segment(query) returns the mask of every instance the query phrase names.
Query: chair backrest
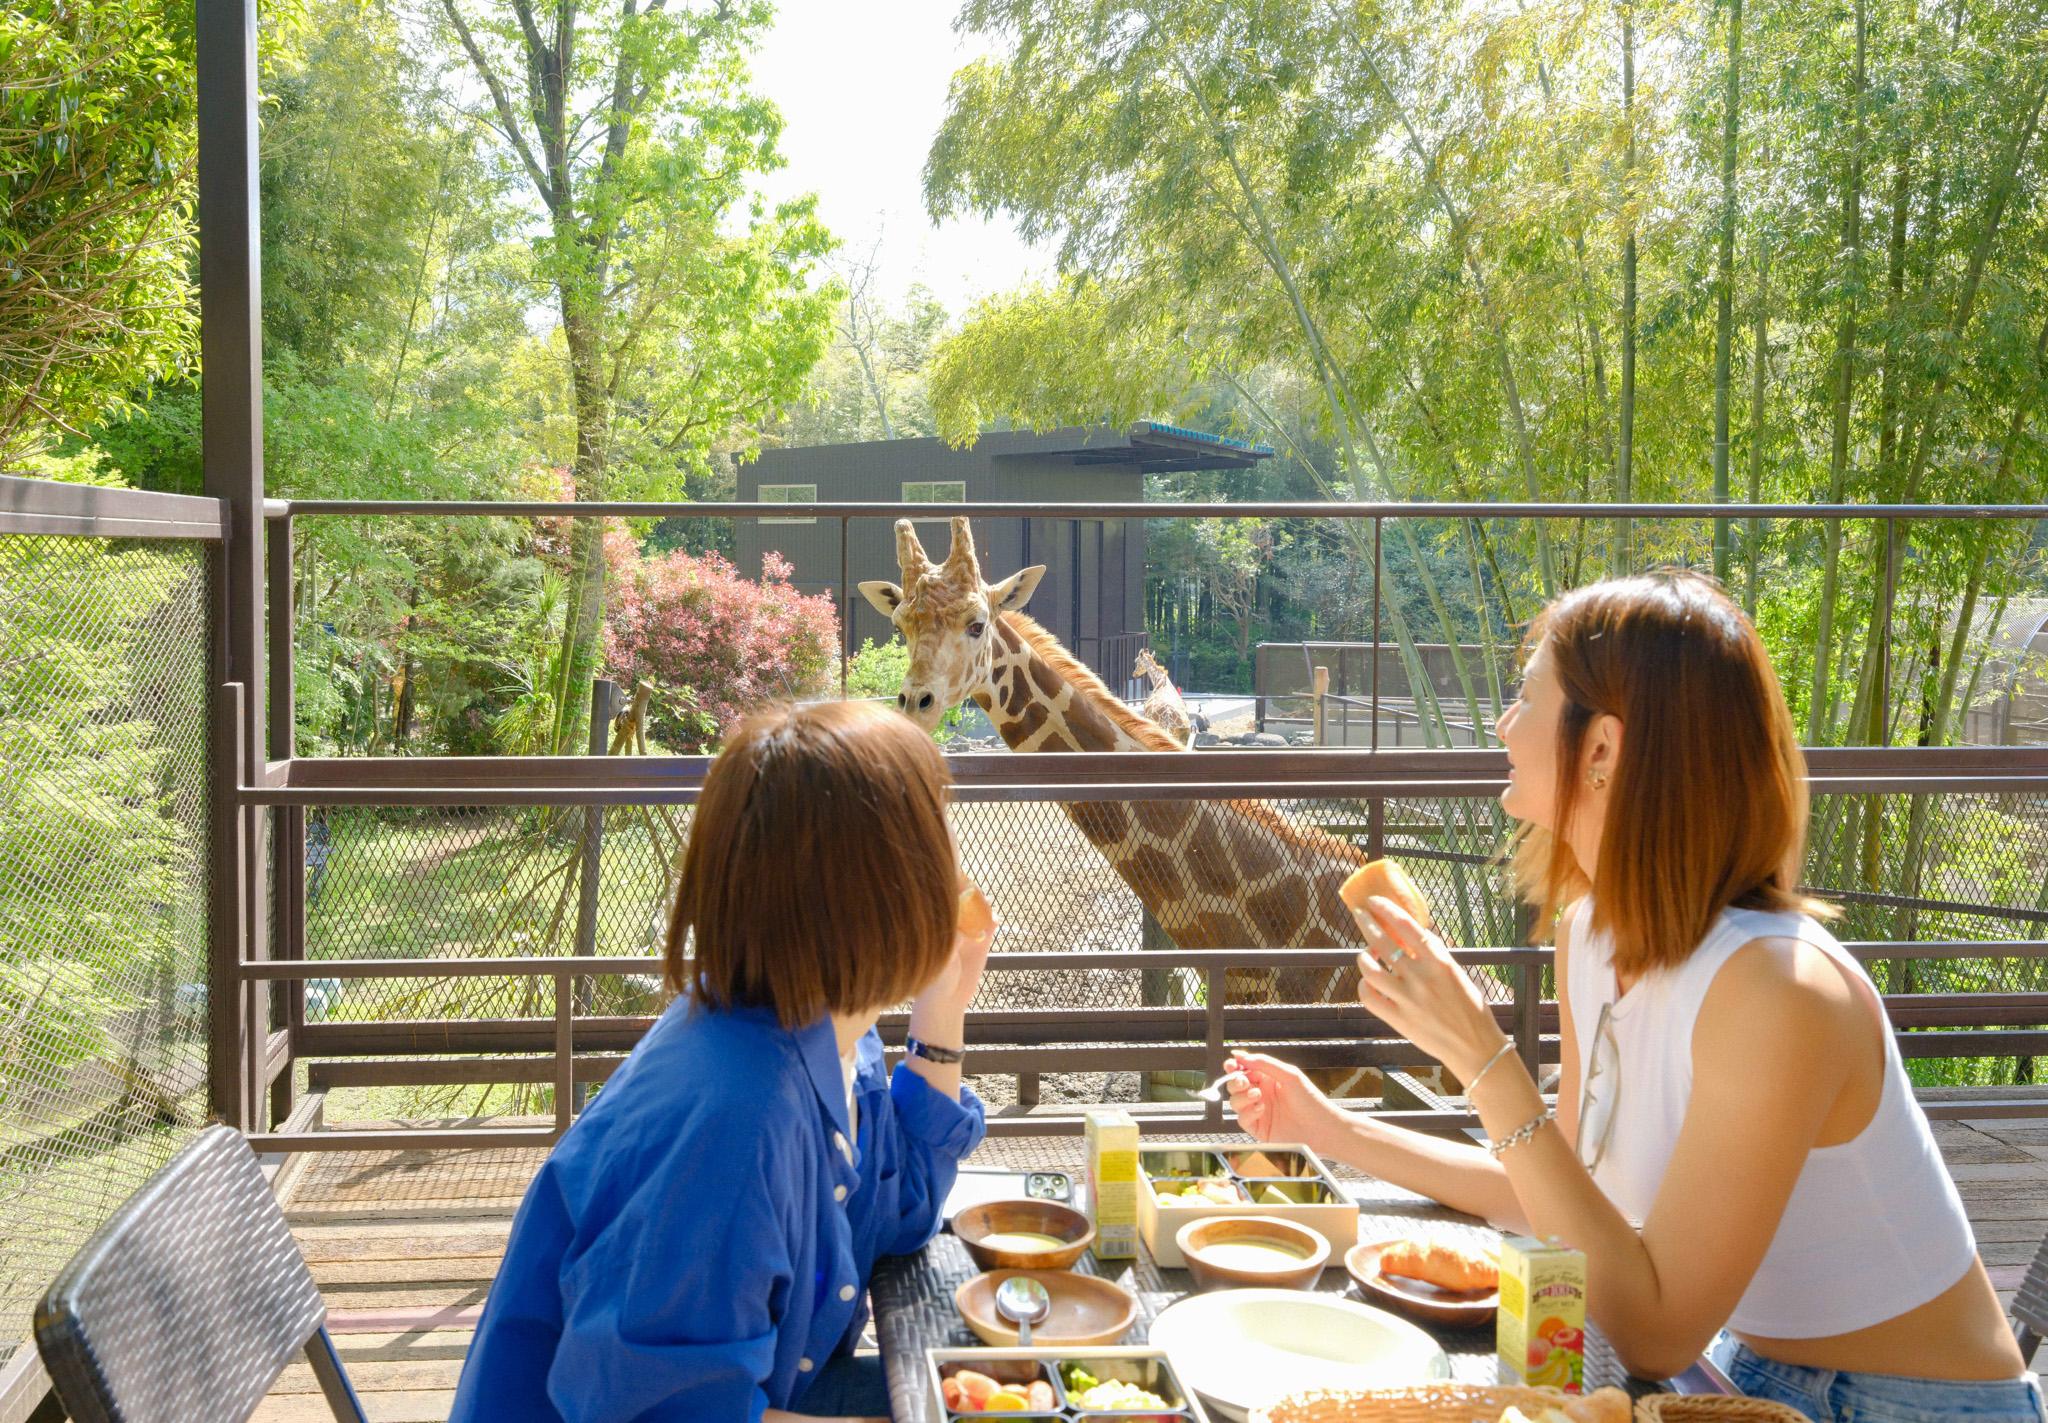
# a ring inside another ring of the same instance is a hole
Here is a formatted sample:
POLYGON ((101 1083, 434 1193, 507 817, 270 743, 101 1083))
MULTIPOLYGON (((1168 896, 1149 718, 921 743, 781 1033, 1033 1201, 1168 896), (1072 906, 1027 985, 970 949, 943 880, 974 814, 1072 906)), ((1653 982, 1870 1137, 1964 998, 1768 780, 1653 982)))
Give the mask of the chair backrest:
POLYGON ((210 1127, 147 1182, 69 1262, 38 1305, 34 1324, 39 1351, 64 1406, 77 1423, 184 1423, 190 1420, 244 1420, 253 1412, 283 1370, 324 1327, 325 1306, 256 1158, 240 1134, 226 1127, 210 1127))
POLYGON ((2031 1365, 2032 1357, 2048 1333, 2048 1238, 2044 1238, 2016 1294, 2012 1309, 2014 1326, 2024 1358, 2031 1365))

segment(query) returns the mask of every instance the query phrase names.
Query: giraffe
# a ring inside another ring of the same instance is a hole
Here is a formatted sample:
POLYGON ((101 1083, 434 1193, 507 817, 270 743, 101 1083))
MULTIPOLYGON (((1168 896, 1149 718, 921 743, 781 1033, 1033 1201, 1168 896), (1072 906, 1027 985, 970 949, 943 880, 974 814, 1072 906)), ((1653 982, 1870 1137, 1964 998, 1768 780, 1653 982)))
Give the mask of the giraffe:
POLYGON ((1144 715, 1167 732, 1184 748, 1192 746, 1195 728, 1184 700, 1163 666, 1159 664, 1148 648, 1140 648, 1132 676, 1149 678, 1153 689, 1144 702, 1144 715))
MULTIPOLYGON (((891 620, 909 648, 910 662, 896 700, 900 711, 930 731, 950 709, 971 699, 982 708, 1012 752, 1181 752, 1174 737, 1124 704, 1056 639, 1022 611, 1046 570, 1029 566, 993 585, 983 581, 968 518, 954 517, 949 555, 942 565, 929 561, 909 519, 895 524, 902 585, 876 579, 859 584, 861 593, 891 620)), ((1316 830, 1293 825, 1261 801, 1067 802, 1063 809, 1181 949, 1232 947, 1335 947, 1360 943, 1359 931, 1336 891, 1365 857, 1354 846, 1316 830)), ((1357 970, 1230 971, 1225 984, 1230 1002, 1356 1002, 1357 970)), ((1378 1088, 1376 1069, 1314 1074, 1327 1090, 1362 1096, 1378 1088)))

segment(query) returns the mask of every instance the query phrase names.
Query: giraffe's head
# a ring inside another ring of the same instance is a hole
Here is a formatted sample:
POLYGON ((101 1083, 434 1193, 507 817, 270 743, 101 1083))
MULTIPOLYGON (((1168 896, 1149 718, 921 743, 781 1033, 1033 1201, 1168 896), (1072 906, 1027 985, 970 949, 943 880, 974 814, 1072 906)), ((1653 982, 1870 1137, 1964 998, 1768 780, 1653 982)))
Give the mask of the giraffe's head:
POLYGON ((902 586, 879 579, 860 583, 860 591, 878 610, 889 616, 908 646, 911 661, 897 698, 898 707, 922 728, 933 730, 945 712, 990 687, 995 619, 1002 613, 1022 610, 1046 570, 1043 565, 1028 567, 993 586, 983 581, 967 517, 953 518, 951 550, 943 564, 932 564, 925 554, 909 519, 895 525, 902 586))
POLYGON ((1153 678, 1155 673, 1163 672, 1149 648, 1139 648, 1133 672, 1133 678, 1153 678))

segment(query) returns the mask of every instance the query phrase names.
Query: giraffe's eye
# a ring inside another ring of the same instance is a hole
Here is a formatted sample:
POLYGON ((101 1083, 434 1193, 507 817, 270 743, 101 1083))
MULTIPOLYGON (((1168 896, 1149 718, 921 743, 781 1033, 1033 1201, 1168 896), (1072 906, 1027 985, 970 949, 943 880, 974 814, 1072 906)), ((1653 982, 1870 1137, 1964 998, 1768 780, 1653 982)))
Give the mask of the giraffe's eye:
POLYGON ((976 621, 968 624, 967 633, 971 638, 980 638, 985 630, 985 623, 981 621, 976 621))

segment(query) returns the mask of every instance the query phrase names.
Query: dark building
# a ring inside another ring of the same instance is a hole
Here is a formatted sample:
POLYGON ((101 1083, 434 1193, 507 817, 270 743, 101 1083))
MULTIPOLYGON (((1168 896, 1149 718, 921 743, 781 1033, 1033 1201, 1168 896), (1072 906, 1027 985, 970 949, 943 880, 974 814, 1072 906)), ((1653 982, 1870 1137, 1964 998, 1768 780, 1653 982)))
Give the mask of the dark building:
MULTIPOLYGON (((960 450, 931 438, 769 450, 738 470, 738 500, 810 503, 1141 503, 1146 474, 1248 466, 1272 455, 1268 448, 1146 421, 1121 432, 1105 427, 1065 429, 1044 434, 995 432, 960 450)), ((976 518, 973 531, 985 578, 994 581, 1034 563, 1048 567, 1027 611, 1114 687, 1124 687, 1144 638, 1145 527, 1142 520, 1067 518, 976 518)), ((764 550, 778 551, 794 565, 793 582, 805 591, 841 598, 842 558, 840 520, 740 520, 735 530, 735 561, 743 574, 758 574, 764 550)), ((867 638, 883 643, 893 634, 890 625, 856 590, 862 580, 898 577, 892 520, 862 518, 848 522, 843 573, 853 616, 841 616, 849 652, 867 638)), ((916 526, 929 557, 942 560, 951 541, 947 522, 939 517, 916 526)))

